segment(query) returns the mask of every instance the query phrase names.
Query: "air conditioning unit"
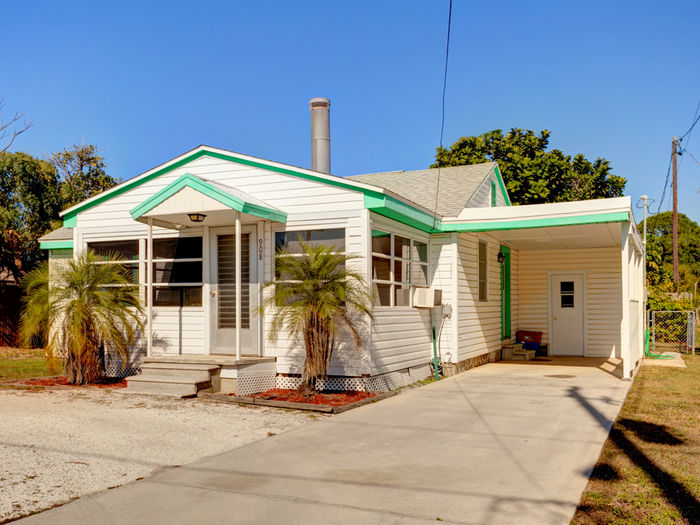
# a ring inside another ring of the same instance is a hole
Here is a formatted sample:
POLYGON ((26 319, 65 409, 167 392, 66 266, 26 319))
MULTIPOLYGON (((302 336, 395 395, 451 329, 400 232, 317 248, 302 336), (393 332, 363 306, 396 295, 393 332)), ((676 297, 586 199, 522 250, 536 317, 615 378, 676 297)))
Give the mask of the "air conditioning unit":
POLYGON ((417 308, 429 308, 441 306, 442 300, 442 290, 433 288, 415 288, 413 296, 413 306, 417 308))

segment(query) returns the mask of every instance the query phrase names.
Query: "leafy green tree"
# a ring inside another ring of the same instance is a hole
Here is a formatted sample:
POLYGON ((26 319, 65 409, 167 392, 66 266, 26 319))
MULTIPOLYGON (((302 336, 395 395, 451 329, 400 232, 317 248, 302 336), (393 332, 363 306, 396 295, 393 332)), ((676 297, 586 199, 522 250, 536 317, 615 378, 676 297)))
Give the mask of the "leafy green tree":
POLYGON ((18 282, 25 273, 35 266, 43 257, 38 244, 38 238, 49 231, 62 206, 62 201, 58 189, 59 178, 55 168, 49 162, 37 159, 24 153, 0 153, 0 226, 1 230, 0 257, 0 268, 10 272, 18 282))
POLYGON ((361 321, 362 314, 371 317, 371 298, 361 275, 347 269, 347 262, 356 257, 333 253, 334 247, 309 245, 301 242, 302 256, 279 252, 276 261, 278 274, 285 282, 266 282, 263 287, 272 292, 265 298, 261 307, 262 312, 268 310, 272 312, 272 320, 269 331, 271 341, 276 341, 281 333, 286 333, 302 341, 305 351, 305 358, 299 390, 303 395, 310 395, 317 391, 317 381, 326 376, 339 331, 344 327, 348 329, 358 348, 362 346, 361 321))
POLYGON ((75 145, 70 148, 52 154, 49 160, 56 168, 61 178, 60 193, 63 200, 63 209, 68 208, 80 202, 116 185, 120 182, 106 173, 104 158, 98 154, 96 146, 91 144, 75 145))
POLYGON ((139 300, 137 287, 129 286, 131 282, 124 267, 118 264, 98 265, 96 256, 90 251, 75 260, 68 260, 57 271, 49 273, 48 264, 44 262, 27 275, 25 279, 26 296, 21 323, 21 338, 26 346, 38 337, 44 341, 47 357, 51 359, 59 358, 63 360, 64 372, 70 384, 92 384, 102 376, 101 350, 114 350, 126 359, 138 333, 143 331, 143 310, 139 300))
MULTIPOLYGON (((677 287, 673 281, 673 249, 672 226, 672 212, 663 212, 652 216, 647 219, 647 283, 650 294, 648 304, 649 308, 659 310, 688 309, 692 306, 689 300, 675 298, 674 292, 694 292, 696 283, 700 280, 700 226, 682 213, 678 213, 678 229, 679 283, 677 287)), ((643 232, 643 223, 639 222, 638 228, 643 232)))
POLYGON ((537 134, 533 131, 514 128, 504 135, 501 130, 489 131, 478 136, 462 137, 448 148, 438 147, 435 162, 431 168, 475 164, 491 161, 497 161, 513 204, 530 204, 604 198, 621 196, 626 183, 625 179, 611 173, 611 168, 607 160, 599 158, 592 162, 588 160, 581 154, 570 156, 557 149, 548 150, 550 131, 544 130, 537 134))

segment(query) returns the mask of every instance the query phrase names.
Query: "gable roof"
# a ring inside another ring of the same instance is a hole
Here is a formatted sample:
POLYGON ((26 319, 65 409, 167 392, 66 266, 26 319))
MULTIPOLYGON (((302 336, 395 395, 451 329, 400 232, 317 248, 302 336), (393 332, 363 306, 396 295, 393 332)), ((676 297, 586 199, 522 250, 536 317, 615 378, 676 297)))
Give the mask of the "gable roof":
POLYGON ((144 216, 185 188, 190 188, 233 210, 282 223, 286 222, 287 214, 275 207, 268 204, 263 201, 240 190, 186 173, 157 193, 130 211, 132 218, 139 221, 144 222, 144 216))
MULTIPOLYGON (((495 161, 480 164, 428 169, 412 171, 398 171, 357 175, 345 177, 352 180, 360 181, 387 189, 443 217, 457 217, 488 176, 495 170, 500 183, 500 175, 495 161), (436 193, 439 189, 439 193, 436 206, 436 193), (439 188, 438 185, 438 170, 439 172, 439 188)), ((510 204, 504 189, 502 189, 506 202, 510 204)))
POLYGON ((216 158, 236 163, 303 178, 361 192, 366 196, 377 197, 391 194, 382 188, 369 185, 360 181, 352 181, 342 177, 326 174, 289 165, 266 160, 204 145, 201 145, 169 161, 75 205, 61 212, 60 216, 64 218, 64 227, 74 227, 77 223, 77 214, 133 189, 164 174, 179 168, 192 161, 202 157, 216 158))

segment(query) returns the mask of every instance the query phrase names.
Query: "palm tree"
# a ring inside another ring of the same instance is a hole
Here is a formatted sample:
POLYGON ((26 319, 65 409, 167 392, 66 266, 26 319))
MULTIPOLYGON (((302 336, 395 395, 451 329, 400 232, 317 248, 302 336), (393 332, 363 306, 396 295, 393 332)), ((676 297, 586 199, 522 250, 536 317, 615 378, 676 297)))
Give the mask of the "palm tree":
POLYGON ((310 395, 317 391, 316 382, 326 376, 339 331, 343 327, 348 328, 358 348, 362 347, 361 318, 364 314, 371 318, 371 297, 361 275, 347 269, 347 262, 357 257, 334 253, 334 246, 312 246, 300 241, 302 255, 292 255, 283 251, 278 252, 276 260, 276 274, 283 282, 266 282, 264 288, 273 290, 263 301, 261 312, 269 310, 273 313, 268 336, 274 343, 282 332, 303 340, 305 358, 299 390, 303 395, 310 395))
MULTIPOLYGON (((140 304, 137 288, 128 285, 132 284, 123 265, 119 264, 95 264, 99 259, 89 251, 75 260, 65 261, 60 268, 49 275, 48 263, 44 263, 28 274, 25 279, 26 297, 22 314, 21 337, 25 344, 38 337, 44 340, 47 358, 62 357, 65 374, 69 383, 76 384, 94 383, 102 374, 101 351, 108 350, 115 351, 125 358, 139 331, 143 333, 143 310, 140 304)), ((109 258, 118 261, 118 257, 109 258)))

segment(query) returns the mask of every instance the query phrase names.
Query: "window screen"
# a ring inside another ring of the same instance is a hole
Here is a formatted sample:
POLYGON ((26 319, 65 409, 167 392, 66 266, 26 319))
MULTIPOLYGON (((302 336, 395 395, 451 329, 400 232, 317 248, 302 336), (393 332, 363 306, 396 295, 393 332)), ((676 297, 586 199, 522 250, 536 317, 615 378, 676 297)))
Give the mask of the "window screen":
POLYGON ((412 290, 416 287, 428 287, 428 245, 423 242, 400 235, 373 229, 372 234, 372 293, 374 301, 377 306, 411 306, 412 290))
POLYGON ((487 259, 487 243, 479 240, 478 255, 478 269, 479 273, 478 277, 479 295, 479 301, 483 302, 488 300, 487 285, 487 272, 488 268, 487 259))

